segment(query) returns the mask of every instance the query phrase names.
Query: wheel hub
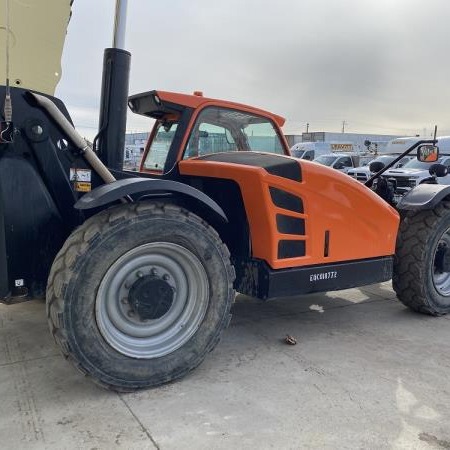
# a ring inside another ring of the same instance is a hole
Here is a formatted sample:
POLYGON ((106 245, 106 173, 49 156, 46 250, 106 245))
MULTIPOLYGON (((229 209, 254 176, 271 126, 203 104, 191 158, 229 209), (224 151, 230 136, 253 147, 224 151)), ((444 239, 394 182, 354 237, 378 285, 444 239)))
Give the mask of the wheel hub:
POLYGON ((174 292, 172 286, 165 280, 153 275, 147 275, 140 278, 133 284, 130 290, 128 300, 133 312, 137 314, 142 321, 158 319, 165 315, 170 309, 174 300, 174 292))
POLYGON ((151 242, 131 249, 115 261, 106 272, 100 284, 96 298, 96 319, 101 333, 108 344, 120 353, 133 358, 158 358, 168 354, 179 348, 189 340, 199 327, 207 310, 209 295, 209 284, 206 272, 202 264, 196 256, 186 248, 172 242, 151 242))

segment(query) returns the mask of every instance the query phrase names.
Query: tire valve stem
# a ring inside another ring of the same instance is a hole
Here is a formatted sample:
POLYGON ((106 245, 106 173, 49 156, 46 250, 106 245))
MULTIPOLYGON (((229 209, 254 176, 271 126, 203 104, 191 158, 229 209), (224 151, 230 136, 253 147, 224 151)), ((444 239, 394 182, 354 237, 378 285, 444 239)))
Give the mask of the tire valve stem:
POLYGON ((128 303, 128 299, 126 297, 121 299, 121 303, 125 305, 128 303))

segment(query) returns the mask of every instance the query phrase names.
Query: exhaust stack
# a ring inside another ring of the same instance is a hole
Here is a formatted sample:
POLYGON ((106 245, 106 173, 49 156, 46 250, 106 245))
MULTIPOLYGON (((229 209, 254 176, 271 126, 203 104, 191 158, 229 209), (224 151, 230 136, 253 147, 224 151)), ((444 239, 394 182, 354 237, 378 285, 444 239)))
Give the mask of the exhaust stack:
POLYGON ((116 7, 113 42, 113 47, 105 49, 104 53, 100 111, 98 139, 98 154, 103 163, 108 167, 114 170, 123 170, 123 162, 125 139, 129 78, 131 54, 123 49, 125 38, 126 20, 127 0, 116 0, 116 7))

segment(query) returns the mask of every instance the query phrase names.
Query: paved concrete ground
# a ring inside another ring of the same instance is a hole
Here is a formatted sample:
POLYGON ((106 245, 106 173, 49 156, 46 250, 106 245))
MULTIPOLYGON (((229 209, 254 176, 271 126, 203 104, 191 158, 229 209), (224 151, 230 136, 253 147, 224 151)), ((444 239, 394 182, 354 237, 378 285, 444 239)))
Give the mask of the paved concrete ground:
POLYGON ((120 395, 102 390, 80 375, 60 356, 48 333, 43 303, 38 301, 11 306, 0 306, 0 448, 5 449, 154 449, 289 449, 312 448, 343 449, 450 449, 450 318, 433 318, 412 313, 396 301, 388 283, 364 288, 265 303, 239 296, 233 311, 233 319, 220 344, 199 368, 181 381, 160 388, 133 394, 120 395), (291 347, 282 341, 286 333, 294 336, 299 343, 291 347), (324 313, 310 309, 311 304, 323 307, 324 313))

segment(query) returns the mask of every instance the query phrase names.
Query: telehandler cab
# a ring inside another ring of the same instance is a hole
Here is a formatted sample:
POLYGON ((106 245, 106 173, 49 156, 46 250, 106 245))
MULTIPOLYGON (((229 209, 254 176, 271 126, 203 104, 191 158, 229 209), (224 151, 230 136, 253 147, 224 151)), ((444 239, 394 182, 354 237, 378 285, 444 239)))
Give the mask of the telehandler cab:
MULTIPOLYGON (((195 95, 153 91, 130 97, 127 102, 133 112, 157 119, 143 157, 140 173, 122 171, 129 54, 117 48, 106 50, 99 146, 95 150, 75 132, 64 104, 52 95, 33 92, 33 86, 0 86, 0 95, 15 113, 4 112, 0 150, 0 296, 6 304, 18 296, 36 297, 46 293, 49 327, 64 356, 100 385, 114 390, 129 391, 158 385, 181 377, 198 365, 215 346, 228 322, 236 291, 263 299, 341 289, 392 279, 399 300, 416 311, 437 315, 450 311, 450 188, 442 185, 421 185, 411 191, 394 210, 388 201, 389 186, 377 182, 376 191, 339 172, 311 162, 291 158, 281 128, 285 119, 257 108, 195 95)), ((419 159, 438 158, 432 140, 417 143, 419 159)))

